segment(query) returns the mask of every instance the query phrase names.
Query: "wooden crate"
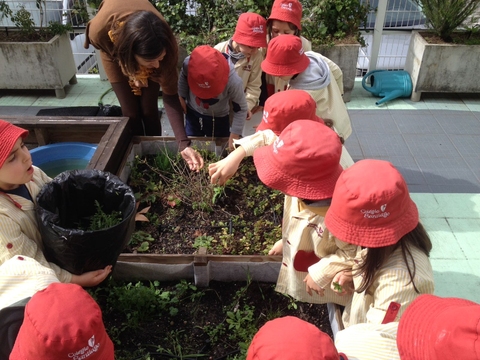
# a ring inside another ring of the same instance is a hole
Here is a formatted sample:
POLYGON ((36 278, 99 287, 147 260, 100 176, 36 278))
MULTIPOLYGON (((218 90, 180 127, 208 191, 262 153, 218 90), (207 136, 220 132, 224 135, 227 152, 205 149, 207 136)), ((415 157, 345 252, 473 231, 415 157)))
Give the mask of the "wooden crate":
POLYGON ((132 139, 132 132, 130 128, 128 118, 124 117, 47 117, 34 116, 30 117, 3 117, 3 120, 8 121, 19 127, 29 130, 29 134, 24 143, 30 148, 61 142, 84 142, 97 144, 97 149, 94 154, 87 167, 91 169, 96 169, 117 174, 119 168, 122 160, 132 139))

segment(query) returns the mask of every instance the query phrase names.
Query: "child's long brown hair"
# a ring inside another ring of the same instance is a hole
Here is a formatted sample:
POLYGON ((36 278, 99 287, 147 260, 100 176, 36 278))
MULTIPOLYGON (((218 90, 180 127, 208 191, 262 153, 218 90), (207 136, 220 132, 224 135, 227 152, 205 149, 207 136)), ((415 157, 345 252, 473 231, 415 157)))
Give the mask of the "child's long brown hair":
POLYGON ((176 67, 178 59, 178 46, 173 33, 167 22, 152 12, 148 11, 138 11, 128 16, 122 25, 118 24, 113 28, 114 46, 114 56, 119 62, 124 72, 128 74, 135 74, 140 68, 135 58, 135 55, 145 59, 154 59, 160 56, 165 49, 166 54, 161 63, 160 71, 172 71, 176 67))
POLYGON ((354 276, 363 276, 362 282, 359 288, 354 291, 360 293, 368 289, 374 282, 377 270, 382 266, 394 250, 401 246, 403 260, 405 261, 409 274, 411 283, 418 294, 419 292, 414 282, 416 267, 414 259, 410 249, 412 247, 417 247, 428 256, 432 248, 432 244, 428 234, 422 224, 419 222, 415 229, 405 235, 395 244, 390 246, 378 248, 368 248, 365 256, 354 276), (408 259, 410 259, 413 266, 411 269, 410 267, 408 259))

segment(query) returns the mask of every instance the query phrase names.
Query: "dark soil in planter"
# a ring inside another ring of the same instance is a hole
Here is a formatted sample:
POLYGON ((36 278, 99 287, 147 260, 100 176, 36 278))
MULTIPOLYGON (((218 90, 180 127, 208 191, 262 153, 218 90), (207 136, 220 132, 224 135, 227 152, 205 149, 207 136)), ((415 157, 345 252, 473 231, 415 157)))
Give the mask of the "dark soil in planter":
POLYGON ((173 358, 190 359, 245 359, 245 354, 252 337, 265 322, 274 318, 290 315, 306 320, 332 336, 326 305, 316 305, 297 302, 274 291, 274 284, 253 282, 211 282, 208 288, 196 288, 185 281, 177 283, 148 283, 105 285, 91 292, 101 306, 107 331, 114 342, 117 360, 148 359, 169 359, 173 358))
POLYGON ((26 33, 19 31, 0 31, 0 42, 37 42, 35 41, 43 42, 47 42, 56 35, 45 29, 41 29, 43 30, 38 30, 32 33, 26 33))
MULTIPOLYGON (((472 33, 460 31, 452 33, 452 40, 453 40, 452 44, 471 45, 480 45, 480 33, 472 33)), ((442 39, 438 36, 431 32, 425 31, 421 31, 420 33, 425 40, 430 44, 448 44, 442 39)))
POLYGON ((205 247, 210 254, 229 255, 258 255, 267 254, 272 245, 281 237, 281 224, 284 196, 281 192, 266 187, 258 178, 252 158, 245 159, 234 177, 224 186, 211 186, 208 171, 208 164, 220 160, 213 153, 204 151, 203 156, 207 164, 199 173, 193 172, 186 168, 185 161, 178 155, 165 152, 135 158, 128 183, 135 192, 139 205, 138 211, 148 218, 149 222, 136 221, 136 230, 125 252, 136 253, 179 254, 192 254, 200 247, 205 247))

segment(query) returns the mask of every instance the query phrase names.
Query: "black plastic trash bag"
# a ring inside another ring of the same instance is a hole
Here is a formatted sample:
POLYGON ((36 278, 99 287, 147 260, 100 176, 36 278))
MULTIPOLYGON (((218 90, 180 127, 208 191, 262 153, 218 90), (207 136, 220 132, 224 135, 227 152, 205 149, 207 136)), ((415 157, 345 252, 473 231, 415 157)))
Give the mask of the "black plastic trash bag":
POLYGON ((130 187, 122 182, 118 177, 110 173, 92 169, 67 171, 60 174, 42 188, 37 198, 36 214, 39 228, 44 245, 44 252, 47 260, 74 274, 79 275, 85 272, 101 269, 108 265, 114 265, 119 255, 129 241, 135 226, 135 197, 130 187), (88 223, 88 219, 97 212, 95 201, 99 203, 102 209, 106 214, 110 214, 114 211, 120 211, 122 215, 122 221, 118 224, 109 228, 93 231, 81 230, 79 224, 88 223))

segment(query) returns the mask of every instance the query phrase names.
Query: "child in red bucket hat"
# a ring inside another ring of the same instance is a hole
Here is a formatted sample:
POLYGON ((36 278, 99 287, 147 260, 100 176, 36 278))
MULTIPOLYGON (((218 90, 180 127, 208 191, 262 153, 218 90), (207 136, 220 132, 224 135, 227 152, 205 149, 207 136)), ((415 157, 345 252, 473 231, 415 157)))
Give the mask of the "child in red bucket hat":
POLYGON ((320 122, 302 119, 294 121, 286 127, 272 145, 261 147, 255 150, 253 156, 258 176, 264 184, 285 194, 285 198, 282 228, 282 239, 278 241, 269 253, 271 255, 283 254, 282 264, 276 286, 277 291, 291 296, 298 300, 313 303, 321 303, 334 302, 344 306, 349 298, 337 294, 330 287, 333 278, 338 270, 336 264, 345 269, 351 268, 358 247, 338 240, 331 236, 324 224, 324 217, 329 205, 336 182, 343 170, 340 161, 342 150, 341 140, 337 133, 320 122), (315 280, 315 292, 311 289, 315 280))
POLYGON ((235 70, 242 80, 248 108, 248 114, 246 119, 250 121, 252 114, 257 112, 261 90, 261 76, 262 72, 261 67, 261 63, 263 59, 263 55, 258 48, 266 48, 267 44, 266 39, 266 20, 261 16, 255 13, 248 12, 240 15, 238 19, 234 34, 229 40, 220 43, 215 46, 215 49, 227 54, 234 65, 235 70))
POLYGON ((16 339, 20 327, 23 321, 25 306, 29 299, 37 292, 44 289, 52 283, 59 282, 54 271, 50 268, 42 265, 35 260, 26 256, 21 255, 17 255, 4 262, 0 267, 0 340, 0 359, 8 359, 16 339))
POLYGON ((408 307, 402 317, 398 326, 397 344, 401 360, 448 360, 460 358, 464 360, 480 360, 480 304, 465 299, 455 298, 442 298, 431 295, 421 295, 408 307))
POLYGON ((350 135, 352 131, 349 115, 343 100, 343 75, 341 70, 335 63, 318 53, 311 51, 305 52, 300 39, 293 35, 282 35, 271 40, 268 45, 265 59, 261 65, 263 70, 266 74, 287 82, 287 86, 278 87, 267 80, 267 91, 269 95, 282 91, 292 89, 298 89, 307 91, 317 103, 317 115, 322 118, 333 120, 336 131, 346 140, 350 135))
POLYGON ((428 294, 418 296, 407 308, 398 322, 383 324, 366 323, 353 325, 338 332, 335 337, 335 344, 338 350, 345 352, 354 359, 363 360, 450 360, 455 359, 480 360, 480 304, 462 298, 444 298, 428 294))
POLYGON ((359 323, 382 323, 398 321, 409 304, 420 294, 431 294, 434 290, 433 271, 428 257, 432 246, 429 236, 420 222, 416 205, 410 197, 406 183, 399 171, 390 162, 379 160, 361 160, 343 172, 336 184, 331 203, 325 217, 325 225, 334 236, 342 241, 359 247, 359 251, 350 271, 339 271, 332 280, 343 287, 348 286, 356 289, 346 305, 342 318, 345 327, 359 323))
POLYGON ((0 265, 16 255, 27 256, 34 259, 44 266, 52 268, 61 282, 72 282, 84 286, 95 286, 105 279, 111 271, 111 266, 95 271, 87 272, 81 275, 73 275, 55 264, 47 262, 42 250, 43 246, 41 236, 38 229, 35 211, 36 198, 43 186, 51 180, 43 171, 33 165, 30 153, 23 141, 28 136, 28 131, 3 120, 0 120, 0 265))
POLYGON ((105 329, 100 308, 93 298, 79 285, 73 284, 52 283, 45 289, 36 293, 26 305, 23 324, 20 328, 14 347, 10 356, 10 360, 30 360, 39 359, 60 360, 64 359, 101 360, 114 360, 114 346, 105 329))
MULTIPOLYGON (((316 115, 316 104, 310 95, 306 92, 302 90, 292 90, 288 92, 282 92, 275 94, 266 100, 263 112, 262 120, 256 129, 256 133, 234 141, 236 148, 227 157, 215 163, 209 164, 209 172, 212 184, 223 185, 235 174, 243 158, 253 155, 254 150, 262 146, 269 145, 273 143, 284 128, 296 119, 307 119, 321 122, 325 121, 316 115)), ((353 164, 353 161, 345 148, 343 146, 341 163, 343 167, 347 167, 353 164)), ((331 120, 325 120, 329 127, 333 126, 331 120)))
POLYGON ((181 70, 178 83, 180 99, 186 115, 186 132, 188 136, 215 137, 229 137, 229 147, 233 149, 233 139, 238 139, 242 133, 247 113, 247 104, 243 89, 243 82, 235 71, 234 67, 227 55, 207 45, 203 45, 194 49, 190 56, 186 57, 181 70), (229 116, 231 105, 233 110, 233 118, 231 128, 229 116))
POLYGON ((323 332, 311 323, 292 316, 286 316, 268 321, 261 327, 255 335, 248 349, 246 360, 348 360, 347 356, 337 351, 332 340, 329 335, 323 332))
MULTIPOLYGON (((302 47, 304 51, 311 51, 312 49, 311 42, 301 35, 301 30, 302 10, 303 12, 302 4, 297 0, 275 0, 272 6, 271 12, 267 19, 267 44, 274 38, 281 35, 293 35, 299 37, 302 43, 302 47)), ((264 72, 262 75, 262 81, 264 85, 261 97, 261 105, 265 102, 266 97, 270 96, 275 93, 274 89, 280 89, 285 90, 288 85, 288 81, 285 81, 280 78, 269 75, 264 72)), ((264 57, 265 57, 267 49, 263 49, 264 57)))
POLYGON ((299 0, 275 0, 272 6, 272 8, 267 20, 267 42, 280 35, 294 35, 299 37, 302 41, 303 47, 305 51, 311 51, 311 43, 301 35, 301 30, 302 28, 301 23, 303 8, 299 0))

